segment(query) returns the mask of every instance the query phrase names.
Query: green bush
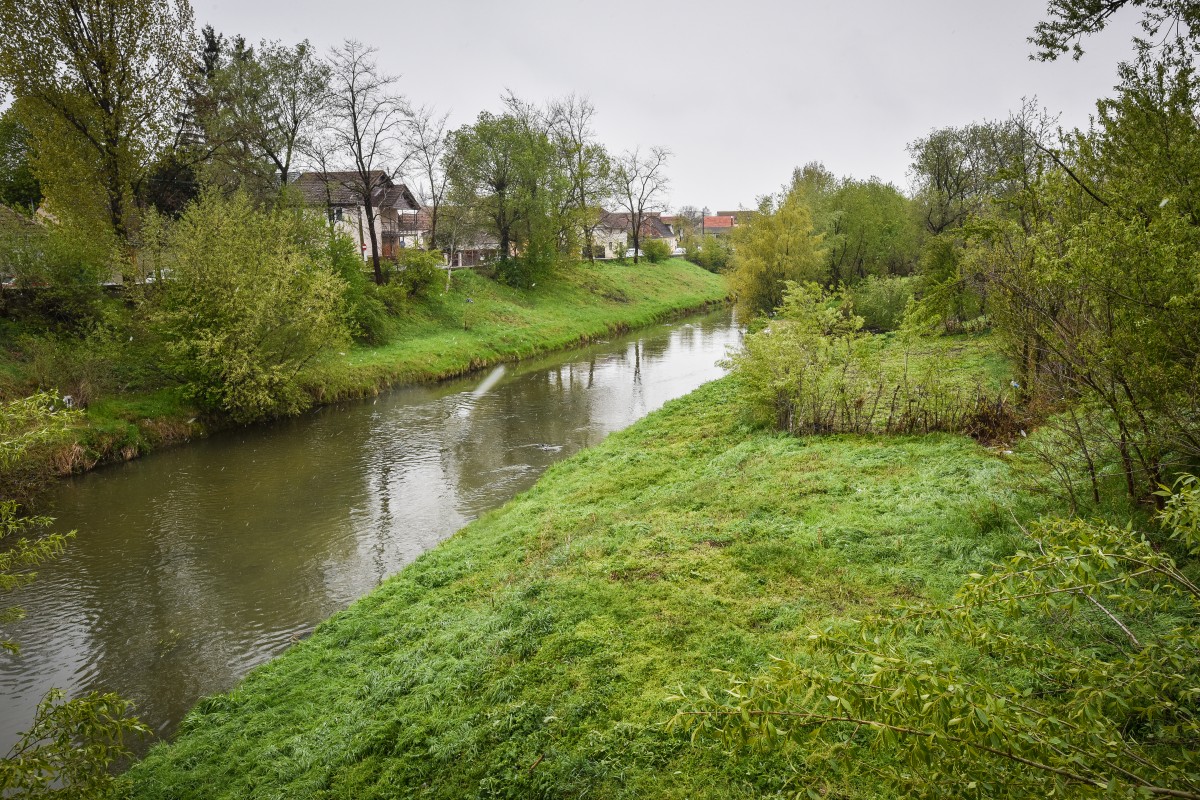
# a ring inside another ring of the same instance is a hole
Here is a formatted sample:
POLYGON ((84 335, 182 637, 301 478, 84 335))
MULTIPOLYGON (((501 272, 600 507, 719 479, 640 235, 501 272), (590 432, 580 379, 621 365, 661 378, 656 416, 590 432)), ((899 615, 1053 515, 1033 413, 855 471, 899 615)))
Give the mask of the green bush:
POLYGON ((667 242, 661 239, 650 239, 641 243, 641 251, 644 258, 651 263, 659 263, 668 259, 671 257, 671 249, 667 242))
POLYGON ((101 283, 111 272, 112 248, 61 225, 43 225, 6 218, 0 220, 0 275, 12 276, 15 288, 24 290, 23 301, 14 305, 14 315, 54 331, 77 332, 90 328, 101 316, 103 295, 101 283))
POLYGON ((899 329, 903 321, 906 308, 914 296, 916 278, 908 277, 892 277, 882 278, 871 276, 849 289, 854 312, 863 318, 865 329, 875 332, 891 331, 899 329))
POLYGON ((440 252, 414 248, 403 249, 396 261, 396 267, 390 274, 388 284, 403 287, 407 298, 425 297, 445 280, 443 271, 440 267, 444 263, 440 252))
POLYGON ((51 392, 57 396, 69 395, 75 405, 85 407, 111 384, 114 372, 110 355, 111 344, 102 332, 86 337, 47 334, 39 336, 27 335, 18 339, 18 346, 39 391, 51 392))
POLYGON ((345 235, 335 235, 328 245, 328 255, 332 268, 345 284, 344 297, 347 323, 353 336, 358 340, 370 344, 382 344, 388 342, 394 332, 394 326, 388 314, 388 308, 364 268, 364 262, 353 241, 345 235))
POLYGON ((723 238, 711 235, 707 235, 697 243, 694 239, 688 250, 687 258, 703 268, 712 272, 723 272, 727 267, 731 258, 732 250, 730 243, 723 238))
POLYGON ((213 191, 188 208, 168 238, 174 264, 157 320, 165 340, 169 367, 187 383, 189 394, 204 406, 226 412, 236 421, 246 422, 301 410, 311 401, 296 382, 299 371, 321 353, 350 340, 346 320, 346 285, 329 264, 328 231, 321 221, 294 210, 261 211, 243 193, 226 200, 213 191))
POLYGON ((746 337, 743 349, 730 360, 741 391, 741 400, 755 422, 800 435, 839 433, 876 434, 943 432, 965 433, 987 439, 1012 431, 1015 424, 1012 407, 1003 395, 990 397, 979 379, 950 379, 936 359, 882 357, 884 338, 862 332, 863 321, 837 293, 828 293, 815 283, 799 284, 787 281, 783 304, 768 327, 746 337))

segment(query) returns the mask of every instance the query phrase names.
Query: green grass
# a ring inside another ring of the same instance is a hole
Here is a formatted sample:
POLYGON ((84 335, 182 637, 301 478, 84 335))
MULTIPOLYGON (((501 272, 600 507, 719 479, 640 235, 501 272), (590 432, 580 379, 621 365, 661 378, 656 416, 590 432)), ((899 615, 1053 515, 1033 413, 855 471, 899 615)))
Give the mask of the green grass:
POLYGON ((723 278, 677 258, 655 265, 581 264, 527 290, 512 289, 465 270, 455 273, 449 293, 441 285, 433 295, 416 304, 401 319, 392 343, 379 347, 356 347, 309 370, 302 380, 316 398, 325 401, 369 394, 388 384, 443 379, 503 361, 519 359, 580 344, 725 300, 728 291, 723 278))
MULTIPOLYGON (((956 436, 795 438, 745 427, 736 411, 734 382, 727 379, 708 385, 550 470, 533 489, 460 531, 227 694, 205 700, 186 718, 176 743, 157 747, 128 773, 135 798, 599 797, 750 798, 787 788, 792 772, 783 756, 731 755, 711 742, 692 744, 662 727, 677 708, 665 700, 678 687, 723 686, 713 668, 755 673, 770 657, 803 650, 810 625, 853 618, 898 604, 945 599, 969 573, 1014 548, 1009 512, 1028 516, 1031 502, 1010 489, 1008 462, 968 439, 956 436)), ((999 368, 985 345, 959 339, 966 364, 999 368)), ((870 796, 869 776, 851 792, 870 796)))

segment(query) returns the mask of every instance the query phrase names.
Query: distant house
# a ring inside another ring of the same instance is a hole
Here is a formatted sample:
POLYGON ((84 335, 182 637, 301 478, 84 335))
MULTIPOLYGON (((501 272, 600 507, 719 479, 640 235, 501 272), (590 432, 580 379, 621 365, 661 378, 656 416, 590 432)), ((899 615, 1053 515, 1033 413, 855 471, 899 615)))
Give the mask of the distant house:
MULTIPOLYGON (((306 204, 311 207, 324 209, 329 221, 353 240, 360 250, 365 260, 370 257, 369 230, 361 195, 355 187, 362 186, 357 172, 309 172, 299 176, 292 184, 301 194, 306 204)), ((420 222, 421 206, 406 185, 395 183, 384 171, 374 171, 370 181, 377 187, 371 202, 376 219, 376 238, 381 257, 395 258, 403 248, 424 246, 424 237, 420 222)))
POLYGON ((714 216, 704 216, 701 228, 701 232, 705 235, 727 236, 732 233, 737 224, 737 217, 734 215, 712 215, 714 216))
MULTIPOLYGON (((598 258, 614 258, 623 256, 627 249, 632 246, 632 215, 626 212, 615 212, 601 211, 600 221, 595 231, 594 240, 598 258)), ((661 213, 647 212, 642 217, 639 239, 643 241, 654 239, 664 240, 672 251, 677 247, 677 234, 674 226, 665 221, 661 213)))
POLYGON ((756 210, 740 209, 736 211, 717 211, 715 215, 721 217, 729 216, 734 218, 734 227, 745 225, 760 213, 756 210))

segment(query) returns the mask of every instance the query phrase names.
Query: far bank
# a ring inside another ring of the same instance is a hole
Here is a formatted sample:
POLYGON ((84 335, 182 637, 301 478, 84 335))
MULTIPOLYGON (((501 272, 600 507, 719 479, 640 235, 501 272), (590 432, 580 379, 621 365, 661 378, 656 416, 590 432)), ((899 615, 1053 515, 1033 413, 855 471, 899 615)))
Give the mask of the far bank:
MULTIPOLYGON (((728 291, 724 278, 677 258, 658 264, 584 263, 561 269, 554 276, 527 289, 513 289, 469 270, 455 271, 451 279, 424 298, 412 301, 395 322, 395 332, 388 344, 372 347, 358 345, 332 353, 305 369, 298 380, 315 405, 374 395, 396 385, 442 380, 494 365, 572 347, 727 301, 728 291)), ((86 423, 75 442, 57 455, 55 469, 62 473, 83 471, 102 464, 134 458, 160 447, 180 443, 235 425, 220 414, 205 414, 189 399, 184 386, 168 385, 151 392, 104 391, 88 405, 86 423)), ((6 395, 32 391, 34 370, 20 352, 0 353, 6 395)))

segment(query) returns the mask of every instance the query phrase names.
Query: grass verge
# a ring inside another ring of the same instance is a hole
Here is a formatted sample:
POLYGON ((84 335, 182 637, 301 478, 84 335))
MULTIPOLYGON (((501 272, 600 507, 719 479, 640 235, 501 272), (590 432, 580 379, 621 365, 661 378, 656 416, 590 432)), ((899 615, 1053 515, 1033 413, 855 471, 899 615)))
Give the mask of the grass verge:
MULTIPOLYGON (((714 668, 753 674, 772 656, 804 649, 809 627, 829 619, 848 620, 887 605, 945 598, 968 573, 1011 551, 1016 541, 1008 514, 1030 514, 1030 501, 1010 489, 1008 462, 968 439, 956 436, 795 438, 748 428, 733 411, 737 386, 729 378, 707 386, 550 470, 533 489, 472 524, 317 630, 312 638, 252 674, 231 693, 202 701, 184 722, 176 743, 159 746, 127 774, 137 798, 607 797, 748 798, 794 789, 795 772, 781 758, 729 754, 714 744, 692 745, 661 726, 676 709, 665 700, 677 686, 723 685, 714 668)), ((848 792, 871 795, 868 778, 848 792)), ((965 355, 995 365, 973 346, 965 355)))

